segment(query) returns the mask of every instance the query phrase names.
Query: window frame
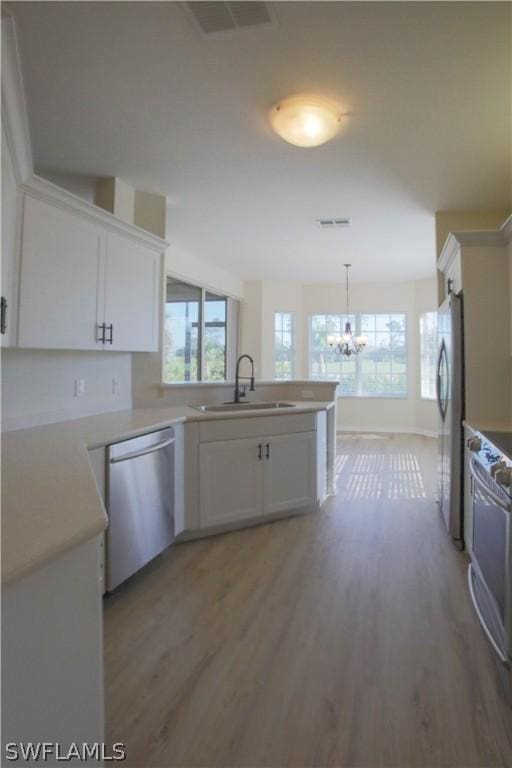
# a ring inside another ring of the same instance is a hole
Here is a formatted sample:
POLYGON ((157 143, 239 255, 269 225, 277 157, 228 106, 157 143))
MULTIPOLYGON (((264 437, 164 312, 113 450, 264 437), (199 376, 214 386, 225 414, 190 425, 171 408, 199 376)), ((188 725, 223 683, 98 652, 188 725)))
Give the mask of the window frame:
POLYGON ((276 381, 289 381, 294 379, 296 371, 296 312, 275 310, 273 314, 273 379, 276 381), (291 367, 290 376, 286 378, 277 378, 276 373, 276 333, 280 333, 282 337, 284 330, 276 331, 276 315, 288 315, 290 318, 291 332, 290 330, 291 340, 291 346, 290 350, 291 354, 291 367))
MULTIPOLYGON (((231 306, 231 302, 240 302, 227 293, 223 293, 204 284, 193 282, 189 278, 166 270, 164 273, 162 305, 161 360, 161 382, 163 386, 176 387, 213 386, 232 382, 228 377, 230 362, 230 347, 234 344, 236 358, 239 331, 237 319, 235 320, 236 328, 231 328, 233 321, 231 306), (169 381, 165 377, 165 334, 167 291, 167 278, 169 278, 190 286, 201 292, 201 297, 199 304, 198 322, 191 323, 193 327, 198 327, 198 362, 199 376, 197 380, 188 381, 184 380, 169 381), (226 306, 225 337, 224 379, 213 380, 204 378, 205 373, 204 328, 217 326, 225 324, 205 322, 206 293, 225 301, 226 306)), ((235 318, 238 318, 239 310, 235 314, 235 318)))
POLYGON ((424 335, 422 332, 422 319, 427 315, 435 315, 436 335, 436 342, 437 340, 437 324, 438 314, 437 310, 427 310, 419 314, 418 322, 419 342, 419 358, 420 366, 419 377, 420 399, 425 401, 432 402, 436 401, 437 397, 436 392, 436 377, 437 355, 434 362, 433 381, 434 386, 432 395, 423 395, 423 365, 424 361, 423 350, 423 341, 424 335))
MULTIPOLYGON (((375 317, 384 315, 387 316, 399 315, 405 318, 404 342, 406 355, 405 392, 398 394, 365 394, 360 391, 354 394, 345 394, 340 391, 340 386, 338 386, 337 397, 342 397, 345 399, 373 399, 396 400, 405 400, 409 399, 410 393, 410 380, 409 317, 408 313, 403 310, 401 311, 375 311, 351 312, 349 317, 354 319, 353 325, 352 329, 354 336, 359 335, 359 331, 362 315, 367 315, 375 317)), ((323 379, 314 377, 312 367, 312 320, 314 316, 334 316, 340 318, 345 318, 346 313, 323 311, 321 312, 310 312, 308 319, 308 372, 309 378, 315 381, 333 381, 330 379, 323 379)), ((356 383, 361 390, 360 378, 357 371, 360 366, 361 355, 365 354, 363 350, 360 354, 355 356, 356 372, 356 383)))

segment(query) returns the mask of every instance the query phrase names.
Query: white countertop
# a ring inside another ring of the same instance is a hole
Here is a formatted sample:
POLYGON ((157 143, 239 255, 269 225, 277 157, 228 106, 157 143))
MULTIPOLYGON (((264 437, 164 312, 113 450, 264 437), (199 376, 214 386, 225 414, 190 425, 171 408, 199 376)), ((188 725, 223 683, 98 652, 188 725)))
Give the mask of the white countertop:
POLYGON ((107 516, 89 461, 88 450, 181 422, 241 418, 314 412, 333 408, 334 402, 294 402, 295 408, 266 409, 251 411, 204 413, 192 407, 183 406, 126 410, 9 432, 2 433, 2 584, 7 585, 30 573, 77 545, 102 532, 107 527, 107 516))

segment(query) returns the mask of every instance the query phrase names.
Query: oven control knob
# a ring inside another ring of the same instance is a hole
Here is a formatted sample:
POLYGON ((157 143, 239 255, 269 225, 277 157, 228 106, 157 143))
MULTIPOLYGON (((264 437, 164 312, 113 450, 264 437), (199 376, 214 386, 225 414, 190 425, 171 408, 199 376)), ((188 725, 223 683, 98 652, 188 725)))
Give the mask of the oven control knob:
POLYGON ((492 477, 496 479, 496 477, 497 473, 507 469, 507 467, 506 463, 502 460, 499 461, 491 465, 490 469, 490 473, 492 477))
POLYGON ((503 468, 498 469, 495 473, 495 479, 498 484, 505 486, 512 486, 512 468, 506 466, 503 468))
POLYGON ((478 452, 481 450, 482 446, 482 442, 480 438, 475 436, 468 439, 467 444, 468 448, 473 452, 478 452))

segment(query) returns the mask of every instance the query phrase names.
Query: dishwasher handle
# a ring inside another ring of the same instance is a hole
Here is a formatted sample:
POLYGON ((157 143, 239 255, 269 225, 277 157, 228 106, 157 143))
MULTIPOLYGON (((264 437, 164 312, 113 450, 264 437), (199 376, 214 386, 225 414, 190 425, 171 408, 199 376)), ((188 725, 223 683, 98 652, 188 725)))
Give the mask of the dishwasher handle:
POLYGON ((151 446, 138 451, 131 452, 119 457, 111 458, 109 463, 114 464, 137 458, 164 448, 170 445, 175 442, 175 437, 171 438, 163 441, 151 446))

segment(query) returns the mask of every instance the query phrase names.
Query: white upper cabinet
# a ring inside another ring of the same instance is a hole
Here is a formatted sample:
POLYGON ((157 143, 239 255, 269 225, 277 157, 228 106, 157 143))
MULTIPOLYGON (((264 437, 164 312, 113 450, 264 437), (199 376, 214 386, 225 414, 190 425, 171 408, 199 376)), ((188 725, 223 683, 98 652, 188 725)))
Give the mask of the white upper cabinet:
POLYGON ((26 195, 24 204, 20 291, 19 328, 19 345, 23 347, 66 349, 96 349, 104 346, 98 341, 97 324, 102 322, 101 295, 100 291, 104 266, 102 231, 96 226, 52 205, 26 195))
POLYGON ((16 279, 17 251, 16 247, 17 237, 17 185, 13 162, 8 146, 2 120, 2 138, 1 149, 2 153, 1 172, 1 227, 2 231, 1 240, 1 284, 0 337, 2 346, 9 346, 15 342, 16 332, 15 326, 16 318, 16 279))
POLYGON ((107 346, 115 350, 138 351, 154 351, 158 348, 160 258, 158 253, 122 235, 108 232, 106 242, 106 271, 105 314, 107 346))
POLYGON ((133 351, 154 351, 158 349, 161 263, 165 242, 139 231, 126 231, 128 226, 90 205, 74 198, 61 190, 55 193, 55 198, 42 199, 24 188, 24 200, 21 255, 19 324, 18 342, 21 347, 86 350, 99 349, 133 351))

